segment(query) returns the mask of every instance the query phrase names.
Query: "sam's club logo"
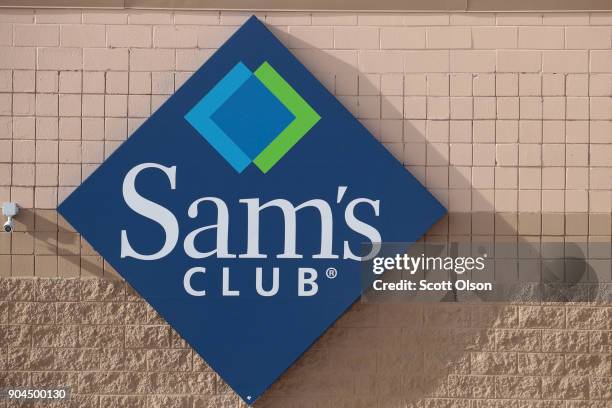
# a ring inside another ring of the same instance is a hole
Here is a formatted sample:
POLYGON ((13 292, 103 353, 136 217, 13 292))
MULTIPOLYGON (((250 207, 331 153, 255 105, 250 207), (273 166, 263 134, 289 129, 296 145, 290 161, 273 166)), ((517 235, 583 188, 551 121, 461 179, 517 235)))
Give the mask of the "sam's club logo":
POLYGON ((232 69, 185 117, 189 122, 237 171, 242 172, 252 161, 264 174, 277 162, 319 121, 320 117, 312 108, 283 78, 266 60, 253 73, 242 61, 235 65, 232 69))
POLYGON ((371 255, 380 242, 415 242, 446 212, 439 202, 305 69, 262 23, 253 16, 158 110, 59 206, 59 211, 247 403, 253 403, 361 295, 360 260, 371 255))

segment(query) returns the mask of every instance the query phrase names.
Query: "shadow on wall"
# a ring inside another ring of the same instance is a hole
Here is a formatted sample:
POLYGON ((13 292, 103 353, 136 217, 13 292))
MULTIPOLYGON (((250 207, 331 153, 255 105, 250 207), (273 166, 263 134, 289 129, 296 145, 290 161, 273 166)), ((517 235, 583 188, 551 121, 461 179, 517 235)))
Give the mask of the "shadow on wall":
MULTIPOLYGON (((519 368, 502 352, 519 351, 540 351, 538 333, 513 330, 519 327, 518 306, 509 304, 403 303, 383 303, 377 304, 357 302, 275 383, 255 406, 260 407, 364 407, 456 406, 471 406, 467 399, 496 398, 525 399, 543 398, 538 378, 513 377, 519 368), (498 360, 494 365, 488 359, 498 360)), ((447 180, 451 179, 453 184, 471 192, 471 203, 491 203, 488 211, 451 213, 436 224, 424 238, 426 242, 447 245, 448 241, 467 242, 514 243, 517 249, 519 243, 530 244, 529 238, 519 236, 518 214, 496 214, 490 197, 485 197, 476 189, 471 189, 472 183, 464 171, 450 164, 449 142, 451 134, 437 146, 428 140, 423 130, 414 127, 392 101, 379 92, 381 109, 385 107, 387 116, 401 121, 403 139, 397 143, 405 143, 408 138, 412 146, 424 146, 421 151, 404 154, 405 144, 398 150, 390 149, 404 165, 436 166, 440 169, 448 169, 447 180), (418 159, 415 163, 405 161, 404 157, 418 159)), ((380 88, 354 67, 275 28, 269 27, 286 44, 305 52, 307 56, 300 61, 316 76, 320 73, 311 64, 325 65, 338 78, 359 78, 358 90, 380 88)), ((540 214, 525 214, 524 223, 541 223, 540 214)), ((594 276, 587 263, 582 262, 579 267, 584 275, 594 276)), ((380 141, 379 129, 370 129, 380 141)), ((544 376, 552 374, 543 371, 532 374, 544 376)), ((416 175, 424 183, 426 174, 416 175)), ((519 270, 502 271, 517 275, 519 270)), ((446 207, 449 201, 439 197, 446 207)), ((548 395, 550 399, 559 397, 548 395)))
MULTIPOLYGON (((35 247, 35 253, 45 255, 49 254, 58 255, 58 267, 63 271, 59 276, 76 278, 81 277, 118 279, 119 277, 94 249, 54 210, 30 209, 21 209, 20 214, 16 221, 16 232, 24 231, 33 236, 35 247)), ((36 277, 50 277, 48 276, 40 276, 36 277)))

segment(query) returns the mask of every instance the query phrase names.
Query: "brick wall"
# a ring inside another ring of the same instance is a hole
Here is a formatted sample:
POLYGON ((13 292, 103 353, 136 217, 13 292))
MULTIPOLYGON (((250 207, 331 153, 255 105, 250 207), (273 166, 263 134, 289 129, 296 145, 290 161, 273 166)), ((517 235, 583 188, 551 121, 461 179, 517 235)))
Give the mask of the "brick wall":
MULTIPOLYGON (((54 208, 140 125, 249 15, 236 12, 180 12, 0 9, 0 201, 15 200, 22 208, 13 234, 0 234, 0 387, 68 385, 76 397, 71 407, 222 407, 239 405, 231 391, 138 296, 117 279, 116 273, 56 213, 54 208)), ((457 239, 577 243, 598 243, 610 244, 612 225, 612 13, 399 14, 301 13, 260 13, 284 43, 451 211, 451 216, 435 226, 425 240, 437 242, 457 239)), ((605 408, 612 399, 612 309, 608 303, 556 304, 539 305, 357 304, 266 394, 259 406, 298 407, 392 407, 417 406, 476 408, 498 405, 512 407, 605 408)), ((610 261, 595 260, 595 273, 609 283, 610 261)))

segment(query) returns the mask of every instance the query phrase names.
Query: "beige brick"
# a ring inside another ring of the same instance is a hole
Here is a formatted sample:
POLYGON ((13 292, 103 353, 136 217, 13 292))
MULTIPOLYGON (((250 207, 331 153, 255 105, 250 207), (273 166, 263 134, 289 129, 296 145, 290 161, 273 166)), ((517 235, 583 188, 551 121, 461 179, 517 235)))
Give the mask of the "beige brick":
POLYGON ((519 165, 524 166, 541 166, 542 160, 542 149, 541 145, 537 144, 520 144, 519 147, 519 165))
POLYGON ((561 97, 544 97, 543 100, 543 119, 555 119, 560 120, 565 119, 565 98, 561 97))
POLYGON ((81 166, 78 164, 59 164, 59 185, 64 186, 78 186, 81 182, 81 166))
POLYGON ((568 74, 566 78, 566 95, 571 96, 587 96, 589 93, 589 76, 585 74, 568 74))
POLYGON ((12 111, 12 95, 10 94, 0 94, 0 115, 4 115, 8 116, 11 115, 12 111))
POLYGON ((129 94, 151 94, 151 74, 147 72, 129 72, 129 94))
POLYGON ((542 147, 542 161, 545 166, 564 166, 566 157, 565 144, 544 144, 542 147))
POLYGON ((61 94, 59 97, 59 116, 81 116, 81 95, 75 94, 61 94))
POLYGON ((473 119, 473 101, 471 97, 452 97, 450 100, 450 111, 452 119, 473 119))
POLYGON ((612 44, 612 27, 566 27, 566 40, 565 49, 609 49, 612 44))
POLYGON ((406 72, 449 72, 449 55, 448 51, 409 51, 405 53, 405 68, 406 72))
POLYGON ((502 166, 514 166, 518 165, 518 145, 514 144, 498 144, 496 147, 496 161, 497 165, 502 166))
POLYGON ((13 153, 12 158, 14 162, 21 163, 30 163, 34 162, 35 158, 35 146, 34 141, 30 140, 14 140, 13 143, 13 153))
POLYGON ((40 186, 58 186, 58 166, 55 164, 36 164, 36 184, 40 186))
POLYGON ((408 119, 422 119, 426 118, 426 97, 407 97, 404 101, 404 117, 408 119))
POLYGON ((130 70, 137 71, 162 71, 173 70, 175 67, 175 54, 173 50, 155 49, 132 49, 130 53, 130 70))
POLYGON ((430 74, 426 76, 427 84, 427 94, 430 96, 449 96, 449 76, 445 74, 430 74))
POLYGON ((533 50, 525 51, 499 50, 497 53, 497 71, 502 72, 540 72, 542 65, 542 52, 533 50))
MULTIPOLYGON (((588 93, 592 96, 612 96, 612 75, 591 75, 589 78, 589 86, 588 93)), ((585 96, 583 95, 575 95, 578 96, 585 96)))
POLYGON ((588 72, 588 51, 543 51, 542 60, 542 68, 544 72, 588 72))
MULTIPOLYGON (((80 140, 81 136, 82 122, 80 117, 67 117, 63 118, 60 118, 59 123, 58 135, 59 139, 66 140, 80 140)), ((92 120, 89 118, 84 118, 83 121, 92 120)))
POLYGON ((612 145, 590 145, 590 162, 591 166, 612 166, 612 145))
POLYGON ((576 12, 578 13, 562 12, 558 13, 545 13, 543 16, 543 25, 589 25, 589 15, 586 13, 576 12))
POLYGON ((279 25, 283 26, 288 25, 311 25, 311 17, 310 13, 302 12, 275 11, 273 12, 268 12, 265 16, 266 22, 272 25, 279 25))
POLYGON ((152 81, 152 93, 162 95, 171 95, 174 91, 174 76, 169 72, 154 72, 151 77, 152 81))
POLYGON ((105 89, 105 72, 83 72, 83 81, 82 85, 83 89, 83 93, 91 93, 95 94, 104 93, 105 89))
POLYGON ((85 94, 82 98, 82 112, 83 116, 95 117, 99 117, 104 116, 104 95, 93 95, 85 94))
POLYGON ((590 52, 590 72, 597 72, 608 73, 612 72, 612 51, 608 50, 595 50, 590 52))
POLYGON ((496 102, 495 98, 491 97, 474 97, 474 119, 495 119, 496 115, 496 102))
POLYGON ((570 213, 579 212, 588 212, 588 192, 585 190, 565 190, 565 210, 570 213))
POLYGON ((602 13, 591 13, 589 23, 592 25, 608 25, 612 24, 612 13, 600 12, 602 13))
POLYGON ((61 163, 80 163, 81 159, 81 141, 60 141, 59 146, 59 159, 61 163))
POLYGON ((9 46, 13 44, 13 25, 9 24, 0 23, 0 45, 5 46, 9 46))
POLYGON ((567 371, 573 375, 592 375, 601 377, 610 376, 610 368, 611 368, 609 356, 598 354, 567 354, 565 360, 567 371))
POLYGON ((582 377, 574 376, 570 377, 567 376, 563 377, 542 377, 543 397, 548 398, 553 396, 557 396, 564 399, 584 399, 588 394, 589 384, 588 377, 582 377))
POLYGON ((497 100, 497 117, 500 119, 519 119, 519 97, 498 97, 497 100))
POLYGON ((560 49, 564 48, 564 27, 519 27, 518 48, 535 49, 560 49))
POLYGON ((77 70, 83 68, 83 50, 78 48, 38 48, 38 54, 37 63, 38 69, 63 70, 77 70))
POLYGON ((612 119, 612 97, 590 97, 590 108, 589 113, 591 119, 602 120, 608 120, 612 119))
POLYGON ((67 23, 76 24, 81 23, 82 18, 80 10, 60 9, 38 9, 35 14, 36 19, 36 23, 42 23, 46 24, 51 23, 67 23))
POLYGON ((107 140, 125 140, 127 137, 127 121, 123 118, 105 118, 105 125, 104 138, 107 140))
POLYGON ((495 76, 492 74, 479 74, 477 75, 473 75, 473 92, 474 96, 495 96, 495 76))
POLYGON ((403 72, 404 68, 403 54, 401 52, 393 51, 359 51, 359 67, 362 72, 371 73, 384 73, 403 72))
POLYGON ((554 375, 563 375, 565 372, 563 355, 548 353, 520 353, 518 356, 518 370, 520 375, 538 375, 543 372, 554 375))
POLYGON ((15 46, 59 46, 59 26, 55 25, 34 25, 30 24, 26 25, 20 25, 18 24, 14 26, 15 46))
POLYGON ((110 47, 116 48, 127 47, 151 47, 152 43, 152 26, 136 26, 138 25, 130 26, 114 25, 106 27, 107 45, 110 47))
POLYGON ((492 143, 495 141, 495 121, 489 120, 477 120, 473 122, 473 142, 492 143))
POLYGON ((420 26, 425 26, 429 25, 432 26, 449 25, 449 18, 448 14, 444 13, 413 13, 404 15, 403 22, 404 25, 411 26, 415 25, 420 26))
POLYGON ((471 48, 471 33, 470 28, 464 27, 427 27, 427 48, 445 49, 454 48, 471 48))
POLYGON ((82 163, 102 163, 104 156, 104 145, 103 141, 82 141, 82 155, 81 157, 82 163))
POLYGON ((543 99, 538 97, 520 97, 520 119, 542 119, 542 111, 543 99))
POLYGON ((12 164, 12 185, 21 186, 34 186, 35 174, 35 168, 34 164, 12 164))
POLYGON ((123 71, 128 69, 128 50, 119 48, 113 49, 98 49, 93 48, 83 50, 83 69, 87 71, 111 71, 116 70, 123 71))
POLYGON ((558 96, 565 95, 565 74, 544 74, 542 77, 542 94, 550 96, 558 96))
POLYGON ((524 96, 533 96, 542 95, 542 77, 538 74, 519 74, 519 95, 524 96))
POLYGON ((566 119, 572 120, 589 119, 589 102, 588 98, 584 97, 566 97, 566 119))
POLYGON ((61 26, 61 47, 106 47, 106 33, 105 26, 101 25, 77 25, 70 24, 61 26))
MULTIPOLYGON (((12 90, 15 92, 35 92, 35 71, 29 70, 20 70, 13 72, 13 83, 12 90)), ((6 91, 11 92, 10 79, 10 71, 4 71, 3 75, 4 79, 2 82, 6 81, 6 85, 0 87, 3 92, 6 91)))
POLYGON ((591 143, 609 143, 612 138, 612 122, 608 121, 591 121, 590 124, 589 135, 591 143))
POLYGON ((291 35, 289 45, 293 48, 306 48, 310 47, 323 48, 333 48, 333 28, 329 27, 317 27, 293 26, 288 28, 291 35))
POLYGON ((34 9, 29 9, 7 8, 0 17, 0 22, 30 23, 34 22, 34 9))
POLYGON ((566 123, 566 143, 587 143, 589 139, 589 127, 587 121, 570 121, 566 123))
POLYGON ((34 69, 36 65, 36 48, 31 47, 0 47, 0 69, 34 69))
POLYGON ((496 64, 494 51, 484 51, 476 50, 458 51, 454 50, 450 52, 450 70, 453 72, 494 72, 496 64))
POLYGON ((36 146, 35 155, 37 163, 58 163, 58 141, 46 141, 37 141, 36 146))
POLYGON ((128 89, 129 77, 127 72, 115 71, 117 72, 106 72, 106 92, 109 94, 128 94, 128 89))
POLYGON ((155 26, 153 32, 153 45, 157 48, 196 48, 198 41, 198 29, 194 26, 171 26, 168 25, 164 26, 155 26))
POLYGON ((537 25, 542 24, 543 20, 543 16, 541 14, 531 13, 501 13, 497 15, 497 25, 537 25))
MULTIPOLYGON (((194 49, 192 50, 177 50, 176 57, 176 70, 179 71, 194 71, 198 69, 205 62, 212 56, 214 50, 202 49, 194 49)), ((186 73, 185 80, 192 76, 190 72, 186 73)), ((177 88, 179 85, 178 80, 177 82, 177 88)))
POLYGON ((32 80, 35 72, 31 71, 16 71, 17 76, 18 75, 26 73, 28 74, 22 76, 30 79, 30 81, 23 81, 27 84, 23 87, 19 87, 15 90, 13 83, 13 72, 10 70, 0 70, 0 92, 11 92, 12 90, 25 92, 29 91, 33 93, 34 89, 32 80), (29 85, 26 83, 29 82, 29 85))
POLYGON ((127 24, 127 14, 122 10, 117 11, 109 10, 99 10, 91 9, 83 12, 82 21, 86 24, 127 24))
POLYGON ((172 13, 165 11, 134 10, 129 12, 128 16, 128 20, 129 24, 172 24, 173 20, 172 13))
POLYGON ((11 262, 12 276, 34 276, 34 255, 13 255, 11 258, 11 262))
POLYGON ((380 45, 379 30, 377 27, 334 27, 334 47, 340 49, 378 49, 380 45))
POLYGON ((57 71, 36 71, 36 89, 38 93, 56 93, 58 90, 58 80, 59 80, 57 71))
POLYGON ((127 95, 105 95, 105 106, 104 113, 105 117, 127 117, 127 95))
POLYGON ((174 24, 203 25, 215 25, 219 23, 219 11, 175 11, 174 14, 174 24))
POLYGON ((66 93, 80 93, 82 89, 82 76, 81 72, 69 71, 61 71, 59 74, 59 92, 66 93))
POLYGON ((236 27, 200 27, 198 37, 198 47, 203 48, 217 48, 223 44, 236 30, 236 27))
POLYGON ((517 41, 518 35, 516 27, 472 27, 472 34, 473 48, 480 49, 517 48, 517 41))
POLYGON ((496 96, 518 96, 519 92, 519 78, 518 74, 496 74, 496 96))
POLYGON ((425 48, 426 34, 424 28, 410 27, 382 27, 380 32, 381 40, 381 49, 416 49, 425 48))
POLYGON ((312 25, 320 25, 325 26, 340 25, 344 26, 349 25, 357 25, 357 17, 355 14, 334 12, 312 12, 312 25))
POLYGON ((450 74, 450 96, 472 96, 472 74, 450 74))
POLYGON ((56 187, 35 187, 35 204, 36 208, 48 209, 52 209, 57 207, 58 200, 56 187))

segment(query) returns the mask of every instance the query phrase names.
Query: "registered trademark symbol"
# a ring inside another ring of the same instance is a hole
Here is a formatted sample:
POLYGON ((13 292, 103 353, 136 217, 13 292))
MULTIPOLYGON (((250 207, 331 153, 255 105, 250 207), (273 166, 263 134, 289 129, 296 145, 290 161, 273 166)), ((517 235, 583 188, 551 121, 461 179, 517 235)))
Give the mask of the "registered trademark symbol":
POLYGON ((332 279, 336 278, 338 273, 336 269, 332 267, 331 267, 326 270, 326 274, 327 278, 332 279))

